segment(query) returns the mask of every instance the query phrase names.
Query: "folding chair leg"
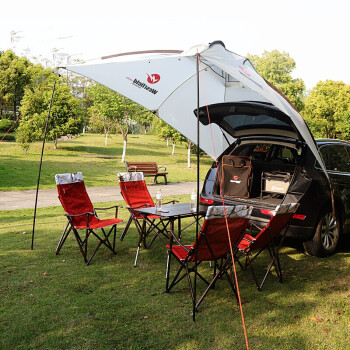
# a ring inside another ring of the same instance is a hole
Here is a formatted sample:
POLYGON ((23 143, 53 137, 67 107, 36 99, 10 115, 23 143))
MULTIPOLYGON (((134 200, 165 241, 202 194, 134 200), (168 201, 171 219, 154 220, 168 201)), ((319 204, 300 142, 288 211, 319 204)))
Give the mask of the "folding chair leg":
POLYGON ((185 266, 186 274, 190 290, 190 292, 193 303, 195 302, 195 298, 193 289, 192 284, 191 278, 190 277, 190 273, 188 267, 188 266, 186 263, 185 266))
POLYGON ((170 271, 171 257, 171 253, 169 249, 168 251, 167 257, 166 272, 166 290, 168 290, 169 276, 170 271))
POLYGON ((59 255, 60 251, 66 240, 70 232, 73 231, 75 237, 82 255, 85 263, 87 262, 86 253, 87 240, 88 234, 83 242, 81 238, 76 230, 71 224, 72 223, 68 222, 64 231, 57 246, 56 251, 56 255, 59 255), (84 245, 85 249, 82 249, 84 245))
POLYGON ((196 309, 197 309, 211 288, 212 289, 214 287, 217 280, 220 276, 222 272, 220 271, 218 271, 211 282, 210 282, 208 286, 198 301, 196 305, 196 309))
POLYGON ((281 283, 283 283, 282 275, 282 271, 281 267, 278 253, 277 252, 276 258, 277 264, 277 266, 276 273, 278 270, 278 274, 277 272, 278 275, 279 281, 281 283))
POLYGON ((140 249, 140 243, 137 248, 137 250, 134 263, 134 267, 138 266, 137 265, 137 262, 140 249))
POLYGON ((59 242, 56 249, 56 255, 58 255, 69 234, 72 229, 71 225, 68 230, 68 226, 70 225, 69 221, 66 226, 64 231, 63 232, 59 242))
POLYGON ((116 238, 116 224, 113 229, 113 251, 115 255, 116 238))
POLYGON ((132 216, 131 214, 126 225, 120 237, 120 241, 124 241, 123 240, 129 228, 131 223, 133 220, 132 216))
POLYGON ((233 271, 232 264, 230 264, 230 273, 228 273, 225 269, 225 274, 229 282, 234 293, 236 298, 237 304, 239 304, 239 300, 237 291, 237 287, 235 282, 234 275, 233 271))
POLYGON ((87 258, 87 254, 88 244, 89 230, 90 229, 86 228, 86 234, 84 244, 85 249, 84 253, 85 257, 85 261, 87 258))
MULTIPOLYGON (((169 268, 168 275, 168 279, 166 282, 166 290, 162 293, 169 293, 171 289, 183 279, 186 275, 186 273, 185 273, 179 278, 178 278, 180 274, 184 268, 184 263, 183 265, 182 263, 180 268, 174 277, 172 281, 169 286, 170 270, 169 268)), ((170 269, 170 266, 169 267, 170 269)))
POLYGON ((246 255, 246 264, 249 265, 250 270, 256 285, 259 291, 261 291, 261 288, 258 281, 256 276, 255 271, 252 265, 252 259, 251 261, 248 255, 246 255))
POLYGON ((272 260, 271 261, 266 272, 262 281, 259 287, 258 288, 260 292, 265 282, 267 277, 271 270, 272 266, 274 266, 276 271, 277 276, 280 282, 282 283, 282 271, 280 265, 279 259, 274 250, 269 248, 268 251, 269 249, 270 256, 272 260), (277 264, 276 262, 277 259, 277 264))
POLYGON ((78 243, 79 248, 83 256, 85 264, 87 261, 87 251, 86 253, 87 247, 87 242, 88 234, 86 237, 84 241, 82 241, 78 233, 75 228, 72 227, 73 232, 76 239, 78 243), (85 246, 85 249, 83 249, 83 246, 85 246))

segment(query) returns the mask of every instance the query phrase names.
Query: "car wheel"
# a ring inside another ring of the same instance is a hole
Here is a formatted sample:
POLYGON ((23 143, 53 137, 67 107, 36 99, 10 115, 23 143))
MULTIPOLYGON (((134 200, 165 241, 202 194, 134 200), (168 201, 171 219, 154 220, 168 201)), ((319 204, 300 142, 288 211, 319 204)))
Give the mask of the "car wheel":
POLYGON ((307 253, 313 256, 322 257, 328 256, 333 254, 337 247, 339 240, 340 235, 339 222, 339 218, 336 214, 335 220, 331 210, 326 210, 321 216, 317 224, 315 233, 314 237, 310 241, 304 242, 304 247, 307 253))

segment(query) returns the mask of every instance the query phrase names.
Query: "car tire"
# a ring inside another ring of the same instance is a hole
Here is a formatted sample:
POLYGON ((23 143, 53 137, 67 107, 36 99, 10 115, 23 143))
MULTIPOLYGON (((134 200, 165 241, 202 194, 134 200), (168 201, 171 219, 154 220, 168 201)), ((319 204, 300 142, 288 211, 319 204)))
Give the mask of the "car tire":
POLYGON ((327 209, 329 210, 324 211, 320 217, 316 226, 316 230, 314 236, 311 240, 304 242, 304 247, 307 253, 310 255, 318 257, 324 257, 329 256, 333 254, 337 248, 340 236, 339 217, 336 213, 336 219, 333 218, 333 214, 331 209, 327 209))

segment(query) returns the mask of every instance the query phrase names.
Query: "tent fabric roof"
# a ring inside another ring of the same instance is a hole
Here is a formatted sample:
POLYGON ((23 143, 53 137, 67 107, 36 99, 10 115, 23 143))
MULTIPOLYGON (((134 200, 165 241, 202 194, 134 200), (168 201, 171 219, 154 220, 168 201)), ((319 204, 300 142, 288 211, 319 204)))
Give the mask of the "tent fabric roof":
MULTIPOLYGON (((220 41, 212 44, 194 46, 183 52, 173 50, 147 51, 108 56, 98 62, 65 67, 71 71, 86 76, 125 96, 153 112, 196 144, 196 119, 194 113, 197 107, 197 73, 196 66, 198 53, 200 58, 200 66, 199 70, 200 80, 200 107, 217 103, 253 101, 271 103, 289 117, 304 140, 311 149, 319 163, 323 164, 312 135, 302 117, 282 94, 258 74, 248 59, 227 50, 220 41)), ((221 154, 234 140, 230 135, 226 134, 215 123, 208 126, 200 125, 200 148, 214 158, 221 154)))

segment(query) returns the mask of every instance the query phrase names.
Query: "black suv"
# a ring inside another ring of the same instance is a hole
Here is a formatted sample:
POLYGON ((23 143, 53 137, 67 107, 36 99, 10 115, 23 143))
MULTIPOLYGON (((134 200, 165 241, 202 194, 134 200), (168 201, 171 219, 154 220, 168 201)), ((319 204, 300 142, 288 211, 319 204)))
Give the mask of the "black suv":
POLYGON ((252 220, 261 225, 268 222, 270 210, 275 209, 277 205, 283 203, 298 202, 300 205, 292 220, 287 236, 302 240, 306 251, 311 255, 322 257, 333 254, 338 246, 340 234, 350 232, 350 142, 330 139, 321 139, 315 140, 327 170, 328 178, 307 143, 296 136, 295 130, 283 113, 269 104, 254 102, 212 105, 207 109, 201 109, 199 115, 200 121, 204 124, 208 124, 207 111, 209 111, 211 123, 216 123, 222 130, 235 138, 234 143, 229 146, 212 166, 206 176, 200 198, 201 205, 219 205, 223 198, 227 204, 245 204, 253 206, 252 220), (239 173, 229 173, 234 166, 239 173), (335 209, 335 221, 333 216, 332 201, 335 209), (331 197, 331 187, 334 193, 331 197))

